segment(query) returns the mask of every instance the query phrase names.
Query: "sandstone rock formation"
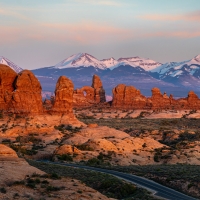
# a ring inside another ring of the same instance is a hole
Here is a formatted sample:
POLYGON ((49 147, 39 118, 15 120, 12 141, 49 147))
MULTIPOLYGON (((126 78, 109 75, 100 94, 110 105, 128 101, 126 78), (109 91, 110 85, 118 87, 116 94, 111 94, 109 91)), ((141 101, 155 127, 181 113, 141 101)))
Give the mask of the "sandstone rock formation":
POLYGON ((100 76, 94 75, 93 78, 92 82, 92 86, 85 86, 79 89, 77 89, 74 91, 73 100, 73 104, 75 107, 90 106, 94 104, 97 104, 106 102, 105 93, 105 89, 104 91, 102 83, 101 81, 99 77, 100 76))
POLYGON ((43 112, 42 99, 41 93, 42 89, 39 81, 38 80, 31 71, 27 70, 23 70, 23 71, 19 73, 14 83, 14 89, 15 89, 12 94, 12 99, 10 103, 10 107, 12 112, 17 113, 41 113, 43 112))
POLYGON ((142 95, 141 95, 140 91, 135 88, 132 86, 127 86, 123 84, 120 84, 114 88, 113 91, 113 96, 112 107, 117 108, 139 109, 173 109, 179 110, 186 109, 200 109, 200 100, 196 94, 192 91, 189 92, 187 98, 174 99, 172 95, 168 96, 166 93, 162 94, 159 88, 153 88, 152 91, 152 96, 148 98, 147 98, 142 95))
POLYGON ((73 113, 72 106, 73 98, 73 94, 74 86, 71 80, 64 76, 61 76, 58 80, 56 85, 55 94, 55 101, 52 109, 53 109, 54 112, 65 114, 71 114, 73 113))
POLYGON ((136 109, 144 108, 146 105, 146 98, 142 95, 141 95, 140 91, 135 88, 132 86, 127 86, 123 84, 119 84, 118 86, 113 89, 113 99, 112 106, 118 108, 138 108, 136 109))
POLYGON ((100 102, 102 103, 106 101, 105 94, 105 89, 104 91, 103 87, 100 77, 96 75, 94 75, 93 78, 92 82, 92 86, 90 87, 94 88, 94 98, 95 102, 99 103, 100 102))
MULTIPOLYGON (((138 137, 132 137, 128 134, 124 132, 114 129, 103 126, 99 126, 95 128, 84 128, 79 132, 75 133, 72 137, 65 140, 64 143, 70 147, 75 145, 82 146, 86 146, 90 151, 86 149, 84 150, 79 150, 77 156, 73 158, 75 161, 86 160, 93 158, 97 158, 97 156, 101 155, 105 155, 106 158, 109 158, 109 162, 113 164, 125 165, 140 164, 152 164, 154 163, 152 151, 157 148, 162 148, 164 145, 151 138, 147 137, 140 138, 138 137), (145 143, 145 149, 143 148, 145 143)), ((73 157, 73 150, 67 151, 73 157)), ((57 151, 56 154, 62 155, 62 150, 61 152, 57 151)))
POLYGON ((152 91, 152 97, 148 99, 148 102, 150 102, 149 107, 150 105, 150 107, 155 109, 155 108, 159 109, 159 108, 163 109, 161 108, 168 108, 170 105, 170 100, 166 93, 165 93, 162 95, 159 88, 153 88, 152 91))
POLYGON ((10 102, 12 95, 11 93, 15 90, 14 89, 13 83, 17 76, 17 73, 9 67, 5 65, 1 64, 0 65, 0 110, 7 110, 8 108, 8 103, 10 102))

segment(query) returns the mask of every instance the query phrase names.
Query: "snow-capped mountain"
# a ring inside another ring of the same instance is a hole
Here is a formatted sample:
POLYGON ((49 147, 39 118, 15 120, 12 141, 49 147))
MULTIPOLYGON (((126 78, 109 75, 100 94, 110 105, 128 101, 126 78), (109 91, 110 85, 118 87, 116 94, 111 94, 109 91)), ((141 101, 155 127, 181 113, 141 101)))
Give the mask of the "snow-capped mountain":
POLYGON ((81 53, 70 56, 69 58, 68 58, 55 65, 54 68, 59 69, 71 68, 86 67, 91 67, 97 68, 103 70, 108 69, 112 70, 120 66, 126 66, 128 65, 132 67, 140 67, 144 69, 145 71, 149 71, 163 64, 159 63, 149 59, 147 59, 138 57, 122 58, 116 60, 112 57, 107 59, 99 60, 91 55, 86 53, 81 53))
POLYGON ((129 65, 133 67, 138 67, 138 66, 142 68, 146 71, 150 71, 158 67, 159 66, 163 65, 162 64, 153 60, 147 58, 146 60, 146 58, 134 57, 130 57, 128 58, 122 58, 118 59, 119 64, 118 65, 118 66, 123 65, 129 65))
POLYGON ((119 62, 112 57, 110 58, 101 60, 101 61, 106 67, 110 69, 114 66, 118 66, 119 62))
POLYGON ((18 73, 23 70, 22 68, 18 66, 8 59, 2 56, 0 56, 0 64, 3 64, 8 66, 13 69, 16 73, 18 73))
POLYGON ((197 56, 190 60, 179 62, 171 62, 163 64, 152 60, 138 57, 119 58, 118 60, 111 58, 100 60, 86 53, 78 53, 80 54, 73 55, 54 66, 41 68, 33 70, 31 71, 37 76, 41 83, 44 91, 53 91, 57 80, 59 76, 64 75, 68 77, 74 82, 75 88, 79 88, 83 86, 91 84, 91 79, 94 74, 100 76, 107 94, 111 95, 112 88, 113 88, 118 84, 123 83, 127 85, 132 85, 141 90, 142 94, 149 96, 151 96, 151 90, 154 86, 160 88, 162 92, 172 93, 176 97, 186 96, 189 90, 194 90, 200 96, 200 55, 197 56))
POLYGON ((172 62, 166 63, 152 70, 151 71, 151 72, 158 73, 160 79, 165 79, 169 77, 177 78, 184 75, 191 75, 199 79, 200 79, 200 55, 197 55, 197 56, 190 60, 185 61, 181 62, 172 62))
POLYGON ((80 53, 78 54, 73 55, 66 59, 55 65, 54 68, 60 69, 69 68, 88 67, 92 66, 99 69, 103 69, 103 70, 107 68, 107 66, 105 64, 94 57, 93 56, 86 53, 80 53))

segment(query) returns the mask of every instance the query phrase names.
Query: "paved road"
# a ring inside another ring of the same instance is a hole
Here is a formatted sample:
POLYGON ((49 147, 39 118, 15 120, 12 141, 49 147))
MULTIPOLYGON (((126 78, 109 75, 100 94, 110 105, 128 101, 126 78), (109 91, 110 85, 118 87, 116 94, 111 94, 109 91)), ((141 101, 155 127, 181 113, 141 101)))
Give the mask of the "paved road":
POLYGON ((148 189, 153 192, 156 196, 164 198, 170 200, 195 200, 195 198, 185 195, 181 193, 170 188, 164 186, 155 182, 142 177, 137 176, 112 170, 110 170, 98 168, 86 166, 74 164, 69 164, 57 162, 43 161, 37 161, 40 162, 44 162, 52 164, 68 166, 69 167, 73 167, 80 168, 88 170, 96 171, 105 173, 116 176, 120 178, 136 184, 144 188, 148 189))

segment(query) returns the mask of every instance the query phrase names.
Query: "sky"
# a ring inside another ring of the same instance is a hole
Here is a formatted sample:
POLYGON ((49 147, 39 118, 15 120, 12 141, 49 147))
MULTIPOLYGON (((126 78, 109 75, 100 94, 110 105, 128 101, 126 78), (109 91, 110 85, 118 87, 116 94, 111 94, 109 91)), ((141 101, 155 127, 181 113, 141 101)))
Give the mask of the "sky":
POLYGON ((58 63, 62 60, 74 54, 82 52, 91 54, 98 59, 113 57, 117 59, 121 57, 127 57, 138 56, 151 59, 163 63, 171 61, 182 61, 191 59, 200 53, 200 0, 98 0, 16 0, 0 0, 0 56, 4 56, 16 64, 25 69, 34 69, 44 67, 52 66, 58 63))

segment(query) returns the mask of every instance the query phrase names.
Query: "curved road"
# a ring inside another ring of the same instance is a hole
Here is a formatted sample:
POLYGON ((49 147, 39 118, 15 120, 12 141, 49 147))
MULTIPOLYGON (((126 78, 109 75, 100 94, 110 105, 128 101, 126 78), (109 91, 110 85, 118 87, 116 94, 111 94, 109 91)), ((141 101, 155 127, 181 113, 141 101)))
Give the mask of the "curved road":
POLYGON ((170 188, 164 186, 148 179, 134 175, 120 172, 117 171, 104 169, 86 166, 74 164, 70 164, 57 162, 43 161, 38 161, 36 162, 41 162, 59 165, 62 165, 70 167, 82 168, 83 169, 95 171, 109 174, 136 184, 144 188, 149 190, 154 193, 155 196, 161 197, 165 199, 172 200, 195 200, 195 198, 185 195, 181 193, 170 188))

